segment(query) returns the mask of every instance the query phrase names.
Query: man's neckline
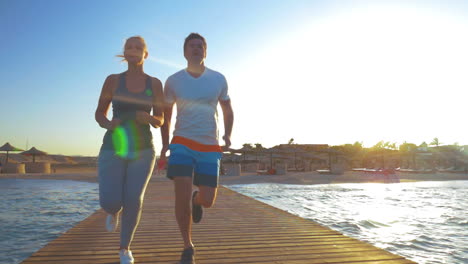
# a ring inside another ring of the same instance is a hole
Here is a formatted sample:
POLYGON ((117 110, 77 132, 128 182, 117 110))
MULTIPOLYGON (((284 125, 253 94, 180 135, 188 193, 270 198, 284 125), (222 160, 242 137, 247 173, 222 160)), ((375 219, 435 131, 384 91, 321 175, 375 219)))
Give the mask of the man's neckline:
POLYGON ((204 70, 200 75, 196 77, 192 75, 193 74, 189 72, 187 67, 186 69, 185 67, 185 72, 192 78, 194 79, 198 79, 202 77, 206 72, 207 71, 207 67, 205 65, 204 70))

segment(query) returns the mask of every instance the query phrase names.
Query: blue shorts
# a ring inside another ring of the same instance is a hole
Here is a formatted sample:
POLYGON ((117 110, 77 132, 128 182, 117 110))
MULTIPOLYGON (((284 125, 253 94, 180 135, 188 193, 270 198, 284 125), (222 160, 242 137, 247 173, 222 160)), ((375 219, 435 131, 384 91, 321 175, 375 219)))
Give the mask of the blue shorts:
POLYGON ((175 177, 193 177, 193 184, 197 186, 203 185, 201 186, 217 187, 218 183, 220 167, 220 161, 223 153, 218 152, 202 152, 193 150, 181 144, 169 144, 170 155, 168 162, 167 177, 171 179, 175 177))

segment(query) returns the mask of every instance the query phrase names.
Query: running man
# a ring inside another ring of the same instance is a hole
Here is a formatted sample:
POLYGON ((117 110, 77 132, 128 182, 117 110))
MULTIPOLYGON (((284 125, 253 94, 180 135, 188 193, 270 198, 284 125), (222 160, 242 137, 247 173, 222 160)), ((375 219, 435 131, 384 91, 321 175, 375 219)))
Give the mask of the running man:
POLYGON ((231 134, 234 118, 226 79, 222 74, 206 67, 204 61, 206 57, 207 45, 204 37, 196 33, 192 33, 184 40, 184 56, 187 61, 187 68, 179 71, 168 78, 164 86, 165 102, 165 121, 161 131, 163 147, 161 153, 161 159, 165 161, 167 149, 171 150, 168 162, 167 177, 174 181, 175 195, 175 214, 184 243, 184 248, 180 260, 181 264, 195 264, 195 251, 191 235, 192 220, 195 224, 201 221, 203 208, 210 208, 214 203, 216 198, 222 150, 218 140, 218 132, 217 107, 219 102, 223 113, 225 133, 223 137, 225 148, 229 148, 231 144, 231 134), (169 139, 172 111, 174 104, 177 104, 177 115, 174 133, 170 145, 169 139), (192 193, 192 183, 199 189, 192 193))

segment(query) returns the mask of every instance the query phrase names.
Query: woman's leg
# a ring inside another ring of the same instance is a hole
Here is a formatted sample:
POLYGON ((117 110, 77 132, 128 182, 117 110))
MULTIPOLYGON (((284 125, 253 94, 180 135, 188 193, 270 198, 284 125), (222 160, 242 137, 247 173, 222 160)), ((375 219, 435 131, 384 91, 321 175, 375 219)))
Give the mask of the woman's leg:
POLYGON ((126 162, 115 155, 114 151, 110 150, 101 150, 99 155, 98 162, 99 197, 101 207, 108 213, 114 215, 120 211, 123 205, 123 187, 126 170, 126 162))
POLYGON ((124 186, 124 195, 121 232, 121 248, 129 248, 138 224, 139 223, 145 191, 153 170, 155 161, 155 151, 151 149, 141 151, 141 156, 136 160, 128 162, 127 175, 124 186))

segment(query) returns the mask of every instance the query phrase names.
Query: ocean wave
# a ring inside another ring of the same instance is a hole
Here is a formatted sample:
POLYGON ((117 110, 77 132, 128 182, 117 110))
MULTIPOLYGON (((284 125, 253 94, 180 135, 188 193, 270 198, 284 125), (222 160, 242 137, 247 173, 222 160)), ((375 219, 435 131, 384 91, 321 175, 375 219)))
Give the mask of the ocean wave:
POLYGON ((368 228, 377 228, 384 227, 388 227, 390 226, 376 221, 368 220, 362 220, 358 222, 358 226, 365 229, 368 228))
POLYGON ((0 215, 0 263, 19 263, 30 255, 44 246, 50 241, 56 238, 100 207, 97 196, 97 184, 84 182, 47 180, 24 180, 0 179, 0 211, 9 213, 0 215))
POLYGON ((443 182, 417 182, 393 184, 359 184, 303 185, 295 188, 295 185, 265 184, 244 185, 228 186, 229 188, 297 215, 304 218, 309 219, 349 236, 371 243, 379 247, 417 262, 426 264, 467 263, 468 251, 466 253, 468 232, 468 216, 468 181, 445 181, 443 182))

